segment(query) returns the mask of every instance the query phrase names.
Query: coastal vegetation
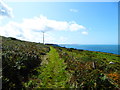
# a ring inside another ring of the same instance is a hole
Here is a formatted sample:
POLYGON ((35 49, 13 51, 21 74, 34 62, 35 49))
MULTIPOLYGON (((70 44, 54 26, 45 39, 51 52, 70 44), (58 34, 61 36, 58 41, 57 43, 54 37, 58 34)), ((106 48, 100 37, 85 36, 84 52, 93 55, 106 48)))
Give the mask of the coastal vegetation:
POLYGON ((27 89, 48 88, 52 88, 50 89, 59 88, 78 88, 82 90, 98 90, 96 89, 105 90, 109 90, 120 89, 120 55, 113 54, 100 52, 91 51, 83 50, 76 50, 78 49, 60 47, 56 45, 52 44, 46 45, 39 43, 23 41, 14 38, 8 37, 10 38, 3 37, 1 36, 0 38, 2 38, 2 42, 0 42, 0 50, 1 48, 2 52, 0 52, 2 55, 2 86, 3 90, 12 89, 27 89))

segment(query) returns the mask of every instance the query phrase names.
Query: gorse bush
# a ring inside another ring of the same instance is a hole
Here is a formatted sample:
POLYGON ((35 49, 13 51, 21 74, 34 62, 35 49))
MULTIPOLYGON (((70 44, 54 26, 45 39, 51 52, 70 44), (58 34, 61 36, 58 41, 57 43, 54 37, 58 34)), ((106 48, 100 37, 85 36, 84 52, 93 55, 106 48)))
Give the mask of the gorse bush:
POLYGON ((39 66, 42 60, 41 59, 41 55, 42 57, 41 53, 45 53, 49 51, 49 47, 41 45, 41 44, 30 43, 28 42, 23 42, 18 40, 12 39, 12 40, 9 38, 4 38, 3 36, 2 43, 2 63, 3 79, 3 83, 2 83, 4 87, 3 88, 3 89, 14 88, 24 88, 24 86, 22 84, 23 82, 28 80, 30 74, 32 74, 33 69, 39 66))
MULTIPOLYGON (((65 48, 56 48, 59 53, 61 58, 62 58, 66 61, 67 65, 67 72, 68 70, 71 75, 72 75, 69 83, 73 88, 76 88, 88 90, 90 89, 91 90, 101 89, 103 90, 116 88, 117 87, 118 89, 118 82, 115 84, 112 83, 116 81, 114 79, 113 81, 113 77, 111 81, 109 78, 106 74, 110 73, 110 72, 114 73, 112 72, 118 72, 120 75, 120 65, 119 66, 118 63, 120 64, 120 61, 118 61, 118 59, 116 55, 112 55, 110 54, 104 53, 102 57, 102 53, 98 53, 97 51, 97 53, 89 51, 85 51, 73 50, 75 49, 70 50, 65 48), (110 60, 111 61, 115 62, 115 64, 109 64, 110 60), (95 65, 95 68, 93 68, 93 61, 95 65)), ((119 80, 118 77, 117 80, 119 80)))

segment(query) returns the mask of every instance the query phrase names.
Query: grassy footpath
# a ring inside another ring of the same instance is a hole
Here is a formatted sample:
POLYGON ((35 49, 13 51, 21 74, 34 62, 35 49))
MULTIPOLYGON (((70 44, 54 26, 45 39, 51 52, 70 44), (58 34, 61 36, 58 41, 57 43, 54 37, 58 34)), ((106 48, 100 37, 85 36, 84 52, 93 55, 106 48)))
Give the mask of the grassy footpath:
POLYGON ((42 81, 43 82, 39 85, 42 87, 51 88, 55 88, 60 87, 65 88, 65 86, 67 87, 66 83, 67 83, 69 79, 68 75, 69 76, 66 70, 65 71, 66 65, 67 64, 65 64, 63 59, 59 58, 59 55, 55 48, 51 47, 50 48, 50 52, 48 53, 49 57, 49 59, 48 64, 44 64, 41 68, 41 75, 40 73, 39 77, 42 81))
POLYGON ((34 87, 33 86, 36 88, 68 88, 69 86, 67 83, 69 79, 70 75, 68 73, 65 69, 66 69, 66 64, 64 63, 64 59, 59 58, 59 55, 55 48, 51 47, 50 48, 50 52, 46 55, 48 55, 48 62, 46 59, 45 61, 38 69, 37 67, 38 75, 36 78, 40 80, 40 83, 34 82, 34 80, 32 81, 28 81, 30 82, 26 83, 27 87, 32 87, 30 86, 34 87), (34 83, 35 83, 34 86, 33 83, 34 83), (35 84, 36 84, 37 84, 36 87, 35 84))

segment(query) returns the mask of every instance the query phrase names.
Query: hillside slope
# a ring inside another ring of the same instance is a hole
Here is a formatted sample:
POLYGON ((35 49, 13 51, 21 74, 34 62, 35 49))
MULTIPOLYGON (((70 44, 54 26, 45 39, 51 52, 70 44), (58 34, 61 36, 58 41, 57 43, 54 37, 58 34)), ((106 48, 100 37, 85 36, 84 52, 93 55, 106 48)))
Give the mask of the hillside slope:
POLYGON ((14 38, 10 38, 2 37, 2 77, 3 82, 2 80, 3 89, 13 89, 13 88, 17 89, 21 89, 46 88, 77 88, 85 90, 93 90, 100 89, 104 90, 111 89, 116 89, 120 88, 120 56, 118 55, 106 53, 89 51, 72 49, 65 48, 52 45, 45 45, 38 43, 22 41, 18 40, 14 38))

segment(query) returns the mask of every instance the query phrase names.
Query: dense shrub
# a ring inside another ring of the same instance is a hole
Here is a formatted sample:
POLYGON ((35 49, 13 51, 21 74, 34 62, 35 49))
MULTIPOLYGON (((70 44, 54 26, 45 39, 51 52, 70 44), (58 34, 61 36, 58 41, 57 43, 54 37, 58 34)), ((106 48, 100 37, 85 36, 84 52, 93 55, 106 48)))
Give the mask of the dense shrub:
POLYGON ((50 50, 48 49, 50 48, 41 44, 26 42, 22 42, 19 40, 12 38, 7 38, 3 37, 2 42, 2 66, 3 70, 2 71, 3 79, 2 83, 3 85, 3 89, 7 89, 10 88, 8 89, 17 88, 24 88, 23 84, 22 83, 26 82, 28 79, 30 75, 31 74, 33 73, 33 69, 39 66, 40 66, 42 60, 41 57, 50 50))

